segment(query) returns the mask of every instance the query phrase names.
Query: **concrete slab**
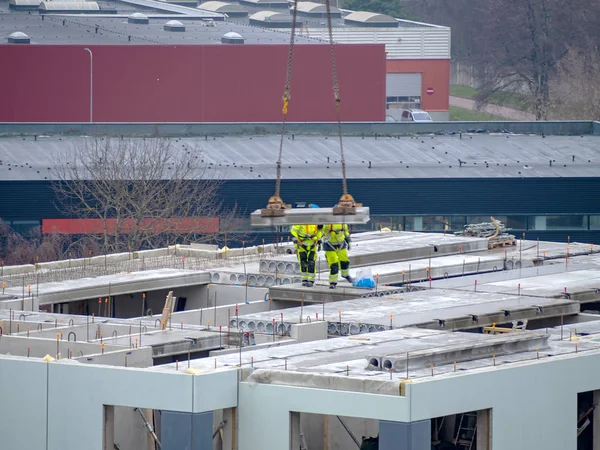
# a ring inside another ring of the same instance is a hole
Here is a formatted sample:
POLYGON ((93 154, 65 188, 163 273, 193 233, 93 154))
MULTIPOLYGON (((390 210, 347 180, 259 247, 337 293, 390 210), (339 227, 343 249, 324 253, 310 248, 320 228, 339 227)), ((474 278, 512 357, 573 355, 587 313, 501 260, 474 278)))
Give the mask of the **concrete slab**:
MULTIPOLYGON (((439 330, 473 329, 497 323, 508 323, 514 320, 529 320, 571 315, 579 312, 579 303, 571 300, 524 296, 516 296, 510 294, 434 289, 386 296, 378 298, 367 298, 299 307, 253 314, 239 317, 239 328, 244 330, 269 333, 273 332, 273 319, 275 319, 277 333, 287 333, 291 324, 324 319, 329 322, 329 335, 354 335, 394 328, 416 326, 439 330)), ((229 323, 233 329, 238 329, 238 322, 234 319, 229 323)))
MULTIPOLYGON (((206 272, 177 269, 159 269, 129 273, 124 273, 88 278, 83 278, 61 282, 45 283, 32 287, 32 294, 38 296, 41 305, 90 299, 112 295, 128 294, 161 289, 169 289, 177 287, 202 285, 210 283, 210 274, 206 272)), ((22 295, 22 288, 7 288, 6 294, 18 296, 22 295)))
POLYGON ((549 336, 544 330, 534 332, 518 332, 501 335, 486 335, 486 338, 476 342, 470 341, 458 344, 449 345, 445 343, 439 347, 416 351, 409 354, 407 352, 381 355, 371 355, 367 358, 368 364, 367 368, 375 370, 400 372, 405 373, 407 369, 421 368, 461 362, 484 358, 488 358, 508 354, 547 348, 549 336))
POLYGON ((370 214, 369 207, 361 207, 355 209, 355 214, 347 215, 335 215, 332 208, 295 208, 284 210, 284 215, 277 217, 261 217, 261 210, 257 210, 251 214, 251 225, 257 227, 265 227, 288 226, 296 224, 333 224, 337 223, 354 224, 365 224, 369 222, 370 218, 370 214))
MULTIPOLYGON (((474 252, 487 252, 487 239, 463 237, 434 233, 421 233, 399 232, 397 233, 390 233, 388 237, 380 237, 364 240, 353 240, 349 254, 351 267, 373 265, 412 260, 434 258, 450 255, 456 255, 474 252)), ((295 274, 299 272, 299 267, 295 255, 283 256, 263 259, 260 263, 260 271, 265 272, 285 274, 290 273, 295 274)), ((320 256, 320 260, 325 261, 324 252, 320 256)))
MULTIPOLYGON (((535 297, 568 298, 583 303, 600 301, 600 267, 580 264, 573 264, 567 265, 562 263, 549 266, 544 266, 527 269, 506 271, 499 273, 490 273, 475 277, 471 276, 447 280, 433 281, 432 288, 447 288, 463 290, 473 290, 477 280, 477 291, 484 292, 492 292, 516 295, 525 295, 535 297)), ((421 283, 414 286, 426 287, 427 283, 421 283)))

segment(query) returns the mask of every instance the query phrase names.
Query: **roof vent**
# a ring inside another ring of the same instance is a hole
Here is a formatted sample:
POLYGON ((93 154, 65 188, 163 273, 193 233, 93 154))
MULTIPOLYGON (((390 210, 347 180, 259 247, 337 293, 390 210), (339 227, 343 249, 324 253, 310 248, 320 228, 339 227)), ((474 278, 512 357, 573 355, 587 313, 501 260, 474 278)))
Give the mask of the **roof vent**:
POLYGON ((135 12, 128 17, 128 23, 139 24, 149 24, 149 18, 145 15, 141 13, 137 12, 135 12))
MULTIPOLYGON (((292 17, 288 14, 281 13, 272 11, 260 11, 253 14, 249 17, 250 25, 261 26, 271 28, 292 28, 292 17)), ((297 21, 297 26, 301 27, 303 22, 297 21)))
POLYGON ((22 32, 14 32, 8 36, 8 41, 9 43, 18 44, 29 44, 30 42, 30 37, 26 34, 22 32))
POLYGON ((345 24, 360 27, 398 27, 398 21, 393 17, 388 15, 363 11, 355 11, 344 17, 345 24))
POLYGON ((41 0, 9 0, 9 9, 18 10, 36 10, 40 7, 41 0))
MULTIPOLYGON (((297 3, 297 11, 298 15, 302 16, 317 17, 326 17, 326 5, 319 3, 312 2, 308 1, 301 1, 297 3)), ((331 6, 330 10, 332 18, 341 18, 341 12, 338 7, 331 6)), ((293 5, 289 10, 293 11, 294 7, 293 5)))
POLYGON ((164 26, 164 30, 166 31, 177 32, 184 32, 185 30, 185 26, 179 21, 175 20, 171 20, 167 22, 166 22, 164 26))
POLYGON ((248 11, 239 5, 220 1, 211 1, 213 0, 202 3, 196 7, 198 9, 217 13, 226 14, 230 17, 248 17, 248 11))
POLYGON ((240 34, 233 32, 228 32, 221 38, 221 42, 224 44, 244 44, 244 39, 240 34))

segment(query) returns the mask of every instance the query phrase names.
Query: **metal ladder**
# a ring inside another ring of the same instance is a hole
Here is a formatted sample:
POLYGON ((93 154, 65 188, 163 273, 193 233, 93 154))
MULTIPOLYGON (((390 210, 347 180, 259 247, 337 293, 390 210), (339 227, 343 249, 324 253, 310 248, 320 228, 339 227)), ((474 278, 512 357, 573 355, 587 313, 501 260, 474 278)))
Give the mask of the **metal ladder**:
POLYGON ((453 440, 453 444, 460 448, 471 450, 475 441, 477 426, 477 413, 470 412, 466 413, 460 414, 460 418, 455 437, 453 440))

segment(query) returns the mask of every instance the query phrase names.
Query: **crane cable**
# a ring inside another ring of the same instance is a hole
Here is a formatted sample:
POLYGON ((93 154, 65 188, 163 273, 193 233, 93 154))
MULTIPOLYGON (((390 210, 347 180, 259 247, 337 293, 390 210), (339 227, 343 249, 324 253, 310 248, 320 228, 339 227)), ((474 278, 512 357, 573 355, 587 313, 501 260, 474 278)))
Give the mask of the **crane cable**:
POLYGON ((338 134, 340 146, 340 150, 342 171, 343 193, 344 197, 348 195, 348 192, 346 176, 346 168, 342 135, 341 116, 341 102, 339 84, 337 74, 337 70, 334 46, 332 24, 331 5, 330 0, 325 0, 330 52, 331 56, 333 88, 337 122, 338 128, 338 134))
POLYGON ((288 112, 288 106, 291 99, 291 80, 294 54, 295 44, 295 38, 297 22, 297 12, 298 0, 293 1, 292 23, 290 43, 288 54, 287 69, 283 95, 282 120, 280 143, 277 165, 276 184, 275 194, 269 201, 270 206, 278 206, 280 209, 284 207, 280 197, 281 173, 281 161, 282 157, 286 122, 286 116, 288 112), (272 205, 272 202, 276 203, 280 203, 272 205))
MULTIPOLYGON (((283 95, 282 120, 279 153, 277 163, 275 194, 269 200, 268 209, 284 209, 289 207, 283 203, 280 196, 281 178, 281 163, 285 133, 286 118, 291 97, 291 81, 295 44, 295 39, 297 24, 297 12, 298 0, 293 0, 292 24, 289 50, 288 55, 286 76, 283 95)), ((339 202, 339 206, 352 208, 351 207, 358 206, 348 191, 346 173, 346 167, 343 143, 341 119, 341 103, 339 83, 338 79, 333 36, 331 8, 331 0, 325 0, 330 53, 331 57, 333 89, 340 149, 342 172, 343 194, 339 202)))

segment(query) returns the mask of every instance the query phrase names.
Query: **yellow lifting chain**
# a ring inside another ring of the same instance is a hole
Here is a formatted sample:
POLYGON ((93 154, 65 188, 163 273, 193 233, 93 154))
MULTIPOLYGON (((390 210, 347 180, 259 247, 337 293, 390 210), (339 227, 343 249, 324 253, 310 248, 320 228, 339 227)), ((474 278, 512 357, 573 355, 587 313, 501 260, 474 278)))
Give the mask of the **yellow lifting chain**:
MULTIPOLYGON (((282 122, 279 153, 276 168, 276 185, 275 194, 269 198, 267 208, 262 210, 261 216, 284 216, 284 210, 292 206, 286 205, 280 197, 281 177, 281 163, 285 132, 286 118, 291 98, 291 79, 293 63, 297 22, 297 12, 298 0, 294 0, 292 7, 292 23, 285 84, 282 100, 282 122)), ((331 5, 331 0, 325 0, 332 69, 333 89, 340 147, 342 172, 343 192, 337 206, 333 208, 333 214, 354 214, 354 208, 363 205, 355 203, 354 198, 348 192, 346 174, 346 168, 343 144, 341 120, 341 103, 340 92, 337 74, 332 26, 331 5)))

